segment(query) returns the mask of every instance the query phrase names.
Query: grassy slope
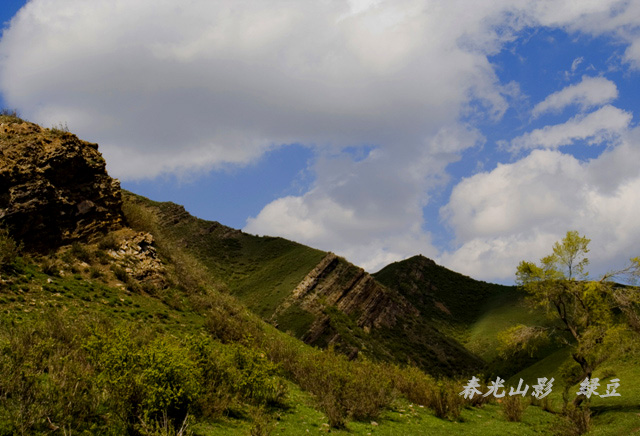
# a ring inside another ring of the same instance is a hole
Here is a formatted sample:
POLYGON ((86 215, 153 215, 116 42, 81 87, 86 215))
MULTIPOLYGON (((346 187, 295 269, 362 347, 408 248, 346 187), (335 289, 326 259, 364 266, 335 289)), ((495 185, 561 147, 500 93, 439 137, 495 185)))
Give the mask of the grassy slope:
MULTIPOLYGON (((116 322, 146 322, 178 335, 193 333, 202 330, 202 316, 184 307, 142 294, 128 292, 123 286, 105 284, 103 279, 91 279, 85 270, 59 277, 46 274, 33 264, 27 264, 17 280, 3 290, 0 303, 6 321, 26 322, 52 311, 67 313, 69 318, 94 313, 106 315, 116 322)), ((357 435, 438 435, 442 434, 467 435, 512 434, 516 435, 553 434, 559 418, 536 407, 527 407, 522 423, 510 423, 504 418, 499 405, 489 404, 480 409, 473 408, 463 409, 461 422, 452 422, 436 418, 431 410, 413 405, 400 397, 391 410, 385 412, 377 422, 350 422, 346 431, 331 429, 332 434, 357 435)), ((640 377, 639 359, 630 357, 619 364, 611 365, 621 382, 622 398, 594 399, 593 404, 595 428, 591 434, 598 435, 631 434, 640 427, 638 420, 640 388, 632 383, 640 377)), ((314 407, 312 397, 290 382, 289 409, 272 411, 269 420, 273 435, 297 435, 302 431, 316 434, 328 432, 326 417, 314 407)), ((211 422, 199 422, 193 429, 198 435, 246 435, 253 425, 248 416, 234 419, 228 418, 211 422)), ((508 381, 509 386, 521 376, 528 380, 536 376, 551 376, 565 356, 552 355, 508 381)), ((552 394, 559 405, 559 389, 552 394)), ((281 334, 273 329, 272 334, 281 334)))
MULTIPOLYGON (((135 204, 156 217, 157 226, 152 230, 195 256, 214 278, 233 295, 264 319, 270 319, 276 308, 320 261, 327 253, 281 238, 249 235, 216 223, 192 217, 180 206, 170 203, 159 203, 126 192, 124 198, 125 204, 135 204)), ((324 312, 330 319, 326 334, 312 344, 325 347, 328 341, 337 333, 342 340, 335 347, 348 354, 350 350, 359 349, 372 358, 405 363, 412 362, 438 373, 451 374, 465 372, 481 366, 481 362, 453 339, 449 338, 423 318, 402 320, 392 329, 377 329, 371 334, 367 333, 354 322, 357 315, 348 316, 328 306, 324 312)), ((277 318, 280 330, 293 332, 298 338, 303 338, 315 316, 293 304, 277 318)), ((336 276, 339 284, 360 273, 359 269, 341 258, 340 263, 342 273, 336 276)))
POLYGON ((409 259, 391 264, 374 274, 375 279, 382 283, 397 290, 415 306, 419 309, 422 315, 428 318, 453 334, 460 335, 485 312, 483 308, 490 299, 500 296, 506 296, 505 304, 515 292, 514 288, 475 280, 471 278, 447 269, 422 256, 416 256, 409 259))
POLYGON ((156 232, 162 232, 163 236, 184 247, 191 253, 195 254, 199 262, 208 269, 211 274, 253 311, 264 317, 270 316, 282 301, 295 287, 320 261, 326 253, 282 238, 272 237, 260 237, 240 232, 217 223, 195 218, 185 213, 183 207, 170 203, 158 203, 126 192, 124 196, 125 201, 136 201, 148 208, 160 217, 156 232))
MULTIPOLYGON (((346 430, 329 429, 324 416, 312 407, 312 398, 306 393, 292 386, 290 409, 279 413, 275 422, 270 425, 271 434, 275 436, 297 436, 301 434, 325 434, 329 433, 341 436, 355 435, 404 436, 420 436, 463 435, 480 436, 504 434, 513 435, 530 435, 553 434, 553 428, 560 419, 552 414, 545 412, 538 407, 531 406, 526 409, 521 422, 510 422, 505 419, 499 404, 488 404, 481 408, 464 408, 460 421, 448 421, 437 418, 430 409, 424 408, 401 399, 377 421, 359 422, 351 422, 346 430)), ((198 426, 198 430, 208 435, 233 436, 247 435, 250 427, 238 419, 214 424, 198 426)))
MULTIPOLYGON (((600 387, 597 392, 603 394, 606 390, 606 385, 612 379, 619 378, 620 387, 616 390, 621 396, 603 398, 592 396, 589 403, 592 413, 591 417, 593 425, 590 435, 625 435, 640 434, 640 385, 635 381, 640 379, 640 353, 632 352, 626 355, 613 357, 594 372, 594 378, 600 378, 600 387)), ((562 397, 565 387, 561 382, 560 366, 572 360, 567 349, 562 349, 551 354, 513 376, 507 380, 506 384, 510 386, 517 386, 520 377, 529 385, 535 384, 538 377, 555 378, 553 390, 549 397, 554 410, 560 410, 563 402, 562 397)), ((568 398, 572 400, 579 389, 579 383, 568 387, 568 398)))

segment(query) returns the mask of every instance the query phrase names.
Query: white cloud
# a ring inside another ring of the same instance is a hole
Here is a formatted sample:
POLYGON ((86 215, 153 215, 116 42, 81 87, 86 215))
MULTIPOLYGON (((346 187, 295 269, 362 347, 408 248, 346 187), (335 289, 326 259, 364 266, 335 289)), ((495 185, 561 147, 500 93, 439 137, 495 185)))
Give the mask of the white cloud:
MULTIPOLYGON (((583 76, 582 81, 577 84, 569 86, 548 96, 534 107, 531 114, 535 118, 547 112, 559 112, 568 106, 576 104, 583 110, 597 106, 609 103, 617 98, 618 92, 616 85, 611 81, 602 77, 591 77, 583 76)), ((572 65, 573 71, 576 61, 572 65)))
POLYGON ((576 115, 563 124, 546 126, 541 129, 537 129, 511 140, 509 149, 513 152, 525 149, 540 148, 556 148, 572 144, 576 141, 585 140, 592 144, 599 144, 605 141, 612 141, 627 129, 632 119, 632 114, 628 112, 612 106, 607 105, 591 113, 584 115, 576 115))
POLYGON ((374 150, 364 159, 356 161, 342 155, 327 156, 320 158, 314 167, 317 177, 314 188, 303 195, 280 198, 265 206, 257 216, 249 219, 243 231, 260 234, 276 234, 323 249, 337 252, 373 272, 390 262, 418 253, 430 256, 438 254, 430 241, 430 235, 424 231, 423 208, 427 201, 426 193, 448 181, 444 167, 459 158, 455 152, 482 142, 483 138, 477 131, 455 126, 449 126, 440 130, 424 145, 406 149, 404 153, 391 154, 381 149, 374 150))
MULTIPOLYGON (((313 165, 317 178, 312 189, 302 196, 281 198, 268 205, 246 225, 250 231, 283 235, 341 253, 370 268, 420 252, 435 255, 422 211, 433 191, 448 181, 445 169, 464 150, 484 141, 472 126, 461 125, 460 117, 479 107, 484 118, 499 119, 508 108, 506 96, 517 88, 500 83, 488 56, 496 54, 526 26, 547 26, 595 35, 608 33, 631 45, 626 54, 628 63, 639 59, 637 2, 610 0, 560 1, 498 0, 489 2, 466 0, 344 0, 314 1, 156 0, 32 0, 16 16, 0 42, 0 90, 8 104, 32 120, 48 125, 62 121, 83 138, 99 143, 113 175, 125 179, 148 178, 169 172, 180 173, 232 163, 247 164, 271 148, 295 142, 313 146, 322 157, 313 165), (366 159, 355 162, 342 149, 363 144, 377 147, 366 159)), ((552 147, 581 138, 601 141, 627 126, 629 114, 610 106, 522 140, 526 145, 552 147)), ((525 217, 511 210, 512 218, 478 209, 475 227, 489 232, 492 216, 512 224, 525 217)))
POLYGON ((624 133, 621 143, 589 162, 581 162, 572 156, 553 150, 535 150, 528 156, 514 163, 501 165, 489 172, 478 174, 464 180, 455 187, 448 205, 442 209, 442 214, 458 237, 456 248, 442 255, 440 259, 445 265, 479 278, 509 280, 514 278, 515 269, 520 260, 537 260, 550 252, 552 243, 563 237, 566 231, 575 229, 592 239, 591 247, 592 273, 597 276, 612 268, 624 266, 630 257, 637 256, 640 239, 640 227, 636 224, 640 211, 640 176, 636 164, 640 159, 640 129, 636 129, 624 133))
POLYGON ((582 56, 575 59, 574 60, 571 65, 571 73, 575 73, 576 70, 580 64, 584 61, 584 56, 583 58, 582 56))
POLYGON ((555 151, 535 150, 527 157, 513 164, 499 164, 493 171, 478 174, 462 181, 453 190, 449 203, 443 210, 443 215, 455 230, 457 237, 463 241, 473 236, 490 237, 497 237, 503 234, 515 234, 525 232, 539 222, 553 219, 560 223, 573 215, 576 200, 575 193, 581 191, 583 182, 578 175, 583 173, 581 165, 574 157, 555 151), (558 190, 560 184, 566 189, 558 190))
POLYGON ((342 147, 367 143, 393 147, 420 143, 442 125, 451 124, 470 98, 483 99, 491 116, 498 117, 507 108, 486 55, 455 44, 467 30, 481 32, 485 25, 468 16, 469 26, 452 25, 459 20, 454 8, 443 5, 426 8, 417 0, 366 2, 261 1, 195 0, 186 5, 176 1, 137 0, 134 5, 124 1, 33 0, 19 12, 0 43, 0 89, 10 106, 19 108, 26 117, 47 125, 64 120, 81 136, 99 143, 113 174, 124 179, 151 177, 164 172, 180 172, 193 166, 204 168, 227 162, 247 163, 272 147, 294 142, 342 147))

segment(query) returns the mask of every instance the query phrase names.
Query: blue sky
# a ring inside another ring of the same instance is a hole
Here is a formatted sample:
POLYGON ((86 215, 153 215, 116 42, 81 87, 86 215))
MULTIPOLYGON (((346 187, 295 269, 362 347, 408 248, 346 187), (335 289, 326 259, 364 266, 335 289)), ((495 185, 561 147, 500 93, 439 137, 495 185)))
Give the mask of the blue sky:
POLYGON ((183 204, 192 214, 256 234, 278 235, 339 254, 373 272, 388 263, 421 253, 448 267, 482 279, 511 283, 518 260, 540 258, 569 230, 575 229, 591 238, 593 275, 624 265, 629 257, 639 255, 640 229, 636 218, 640 210, 640 132, 637 127, 640 89, 640 4, 622 0, 582 1, 363 0, 246 2, 193 0, 187 4, 173 0, 125 2, 109 0, 6 1, 0 13, 4 27, 0 47, 0 103, 47 127, 62 122, 84 139, 99 143, 111 174, 120 179, 123 187, 151 198, 183 204))

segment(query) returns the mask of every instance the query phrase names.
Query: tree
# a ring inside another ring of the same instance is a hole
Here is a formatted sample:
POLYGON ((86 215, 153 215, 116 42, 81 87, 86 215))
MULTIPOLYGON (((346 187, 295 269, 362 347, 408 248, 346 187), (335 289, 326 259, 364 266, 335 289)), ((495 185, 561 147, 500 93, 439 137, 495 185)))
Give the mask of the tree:
MULTIPOLYGON (((589 263, 587 256, 590 240, 575 231, 569 231, 561 241, 554 244, 553 253, 541 259, 539 264, 522 260, 517 269, 517 283, 526 291, 528 303, 544 308, 549 315, 560 321, 557 327, 534 327, 518 325, 500 335, 503 343, 514 348, 525 349, 534 347, 544 338, 555 338, 570 347, 573 360, 580 366, 581 373, 573 382, 591 376, 596 367, 609 357, 615 349, 629 343, 627 339, 633 332, 640 333, 640 320, 638 316, 640 305, 640 293, 636 287, 618 284, 612 279, 622 277, 633 278, 640 275, 640 258, 632 259, 631 264, 622 270, 606 274, 598 280, 590 280, 586 269, 589 263)), ((579 397, 575 401, 578 405, 583 399, 579 397)))

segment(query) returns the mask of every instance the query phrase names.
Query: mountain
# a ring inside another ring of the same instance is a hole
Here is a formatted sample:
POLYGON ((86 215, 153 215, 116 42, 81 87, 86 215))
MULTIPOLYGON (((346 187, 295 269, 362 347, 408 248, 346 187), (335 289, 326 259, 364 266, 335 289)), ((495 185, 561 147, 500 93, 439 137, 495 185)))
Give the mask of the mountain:
POLYGON ((218 223, 204 220, 191 216, 183 207, 169 202, 158 203, 130 193, 123 193, 125 209, 136 209, 146 217, 142 229, 170 241, 196 257, 221 287, 244 303, 253 311, 283 331, 288 331, 308 344, 324 348, 329 346, 353 358, 362 352, 371 359, 414 364, 435 374, 455 374, 473 372, 483 367, 484 363, 455 340, 447 336, 425 318, 419 309, 393 288, 383 285, 362 269, 331 253, 326 253, 282 238, 253 236, 218 223))
POLYGON ((385 267, 373 275, 377 281, 397 291, 419 310, 422 316, 427 318, 446 329, 454 331, 469 327, 484 313, 489 302, 501 296, 511 297, 513 302, 517 301, 521 296, 516 287, 499 285, 476 280, 448 269, 421 255, 418 255, 402 261, 393 263, 385 267))

